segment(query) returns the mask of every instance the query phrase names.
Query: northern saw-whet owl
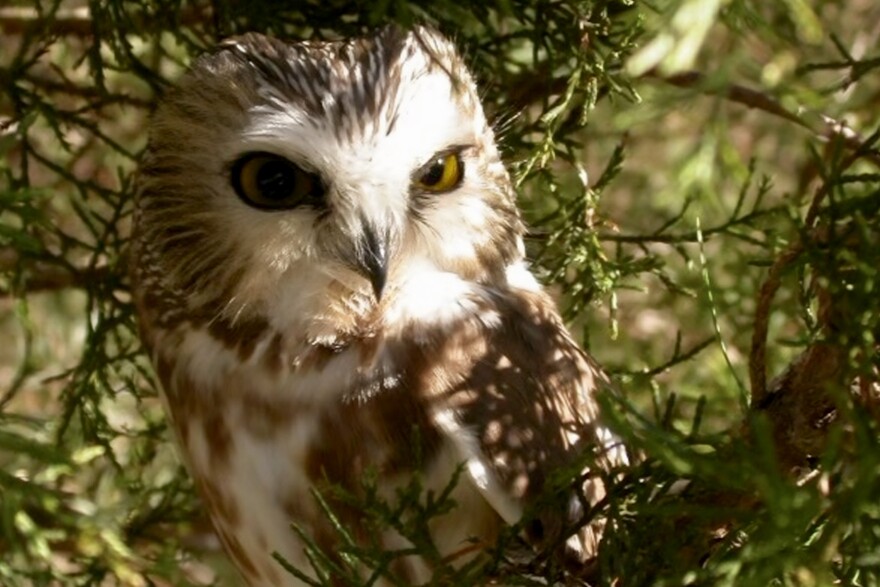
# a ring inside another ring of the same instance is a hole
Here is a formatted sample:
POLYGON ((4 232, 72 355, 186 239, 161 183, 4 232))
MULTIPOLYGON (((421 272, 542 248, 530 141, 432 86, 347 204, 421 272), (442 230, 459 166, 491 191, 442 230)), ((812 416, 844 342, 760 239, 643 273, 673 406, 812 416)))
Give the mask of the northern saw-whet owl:
MULTIPOLYGON (((333 553, 336 534, 311 492, 335 485, 356 493, 366 473, 375 473, 379 490, 390 497, 413 474, 421 474, 425 488, 440 491, 456 471, 463 472, 453 494, 457 506, 429 526, 439 552, 453 555, 469 544, 491 545, 505 525, 516 524, 527 510, 535 514, 522 536, 538 548, 555 540, 582 562, 594 556, 603 522, 594 519, 566 538, 565 532, 606 494, 600 474, 627 460, 613 435, 599 424, 595 393, 608 385, 599 367, 570 339, 553 302, 537 283, 524 258, 523 224, 515 204, 515 193, 478 99, 475 83, 451 42, 432 29, 387 27, 368 37, 336 42, 285 42, 254 33, 230 39, 197 60, 157 108, 136 185, 133 282, 142 337, 161 382, 168 414, 184 457, 227 553, 252 587, 300 585, 271 556, 275 551, 308 574, 309 566, 291 522, 299 525, 317 545, 333 553), (564 500, 538 500, 555 473, 588 461, 564 500)), ((430 563, 411 555, 393 569, 401 583, 416 584, 431 580, 430 563)), ((357 537, 361 518, 352 508, 340 508, 338 517, 357 537)), ((378 539, 390 548, 401 548, 402 538, 391 531, 378 539)))

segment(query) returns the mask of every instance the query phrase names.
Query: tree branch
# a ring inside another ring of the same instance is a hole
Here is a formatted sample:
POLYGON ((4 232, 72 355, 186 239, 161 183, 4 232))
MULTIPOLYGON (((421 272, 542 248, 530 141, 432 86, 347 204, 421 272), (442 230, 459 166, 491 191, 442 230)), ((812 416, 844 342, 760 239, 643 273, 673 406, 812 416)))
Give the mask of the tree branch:
POLYGON ((24 259, 16 250, 10 247, 0 248, 0 274, 9 274, 19 271, 25 272, 26 277, 23 281, 23 290, 18 288, 6 288, 0 287, 0 297, 12 297, 16 295, 50 291, 56 291, 72 288, 87 288, 91 285, 105 282, 113 272, 108 265, 99 265, 95 267, 82 267, 74 269, 67 269, 62 265, 41 260, 24 259))
POLYGON ((663 77, 653 72, 646 73, 647 77, 657 79, 678 87, 699 89, 705 93, 721 95, 733 102, 764 111, 794 123, 808 130, 822 140, 831 142, 838 141, 848 150, 856 152, 876 165, 880 166, 880 153, 877 149, 865 149, 865 139, 844 123, 820 113, 823 126, 809 122, 803 117, 791 112, 777 101, 760 91, 737 84, 727 85, 717 88, 706 86, 707 77, 700 72, 692 71, 663 77))
MULTIPOLYGON (((92 36, 94 23, 90 9, 84 6, 70 9, 60 9, 53 13, 47 14, 40 13, 36 8, 28 7, 6 7, 0 8, 0 31, 8 35, 21 34, 44 27, 46 35, 73 36, 85 37, 92 36)), ((189 27, 201 22, 211 22, 211 6, 191 6, 180 10, 175 22, 181 27, 189 27)), ((145 21, 134 25, 139 29, 141 25, 145 27, 149 24, 145 21)))
POLYGON ((36 8, 28 7, 8 7, 0 8, 0 29, 6 34, 21 34, 47 24, 50 34, 84 36, 92 34, 92 26, 91 15, 87 6, 69 9, 60 9, 49 17, 39 12, 36 8))

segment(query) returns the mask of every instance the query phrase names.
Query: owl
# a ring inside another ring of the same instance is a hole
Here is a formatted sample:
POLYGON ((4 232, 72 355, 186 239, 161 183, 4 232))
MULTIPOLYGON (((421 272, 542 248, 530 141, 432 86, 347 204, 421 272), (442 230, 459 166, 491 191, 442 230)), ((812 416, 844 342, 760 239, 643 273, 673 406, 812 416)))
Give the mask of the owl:
MULTIPOLYGON (((450 41, 428 27, 403 30, 392 25, 364 38, 330 42, 287 42, 253 33, 230 38, 199 59, 157 106, 137 180, 133 248, 133 288, 141 335, 162 386, 165 406, 182 454, 226 551, 251 587, 302 585, 271 556, 274 551, 307 574, 313 574, 295 525, 326 553, 337 552, 337 535, 315 495, 335 486, 357 495, 369 474, 387 499, 416 474, 428 491, 441 491, 457 473, 453 510, 430 523, 431 541, 457 565, 466 560, 467 545, 492 545, 502 530, 532 512, 520 535, 536 549, 559 544, 568 560, 584 562, 594 557, 604 522, 588 515, 606 494, 605 473, 627 461, 618 440, 600 422, 595 394, 609 386, 605 374, 570 338, 551 299, 532 274, 524 256, 524 226, 515 203, 515 192, 481 107, 474 80, 450 41), (540 499, 559 475, 574 468, 560 499, 540 499)), ((430 581, 432 563, 411 555, 392 568, 398 585, 430 581)), ((337 519, 357 537, 366 531, 358 508, 340 507, 337 519)), ((374 539, 390 549, 406 546, 405 538, 390 530, 374 539)))

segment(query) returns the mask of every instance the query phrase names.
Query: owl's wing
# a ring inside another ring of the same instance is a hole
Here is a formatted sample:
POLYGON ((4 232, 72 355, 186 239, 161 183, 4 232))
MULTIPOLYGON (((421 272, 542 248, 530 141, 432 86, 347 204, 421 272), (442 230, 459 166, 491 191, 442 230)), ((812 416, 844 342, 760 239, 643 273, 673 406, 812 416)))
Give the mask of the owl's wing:
MULTIPOLYGON (((534 515, 525 529, 527 537, 537 546, 557 543, 606 493, 600 473, 627 462, 626 454, 618 439, 600 424, 595 394, 611 385, 597 364, 577 346, 563 326, 551 299, 541 292, 526 292, 494 299, 477 320, 464 323, 454 332, 447 335, 431 363, 436 366, 426 382, 434 391, 433 412, 436 425, 458 450, 469 476, 491 506, 509 525, 519 521, 524 512, 534 515)), ((595 555, 602 528, 602 520, 592 520, 566 541, 567 553, 585 561, 595 555)))

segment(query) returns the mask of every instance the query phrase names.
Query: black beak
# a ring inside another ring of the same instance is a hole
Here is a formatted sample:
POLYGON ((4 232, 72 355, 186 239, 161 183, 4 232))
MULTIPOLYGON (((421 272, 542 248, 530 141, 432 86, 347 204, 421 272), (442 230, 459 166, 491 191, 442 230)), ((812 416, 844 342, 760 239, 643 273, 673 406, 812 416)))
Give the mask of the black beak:
POLYGON ((365 224, 362 240, 358 249, 357 264, 359 268, 370 281, 377 301, 381 299, 387 276, 388 253, 387 238, 380 237, 373 225, 365 224))

